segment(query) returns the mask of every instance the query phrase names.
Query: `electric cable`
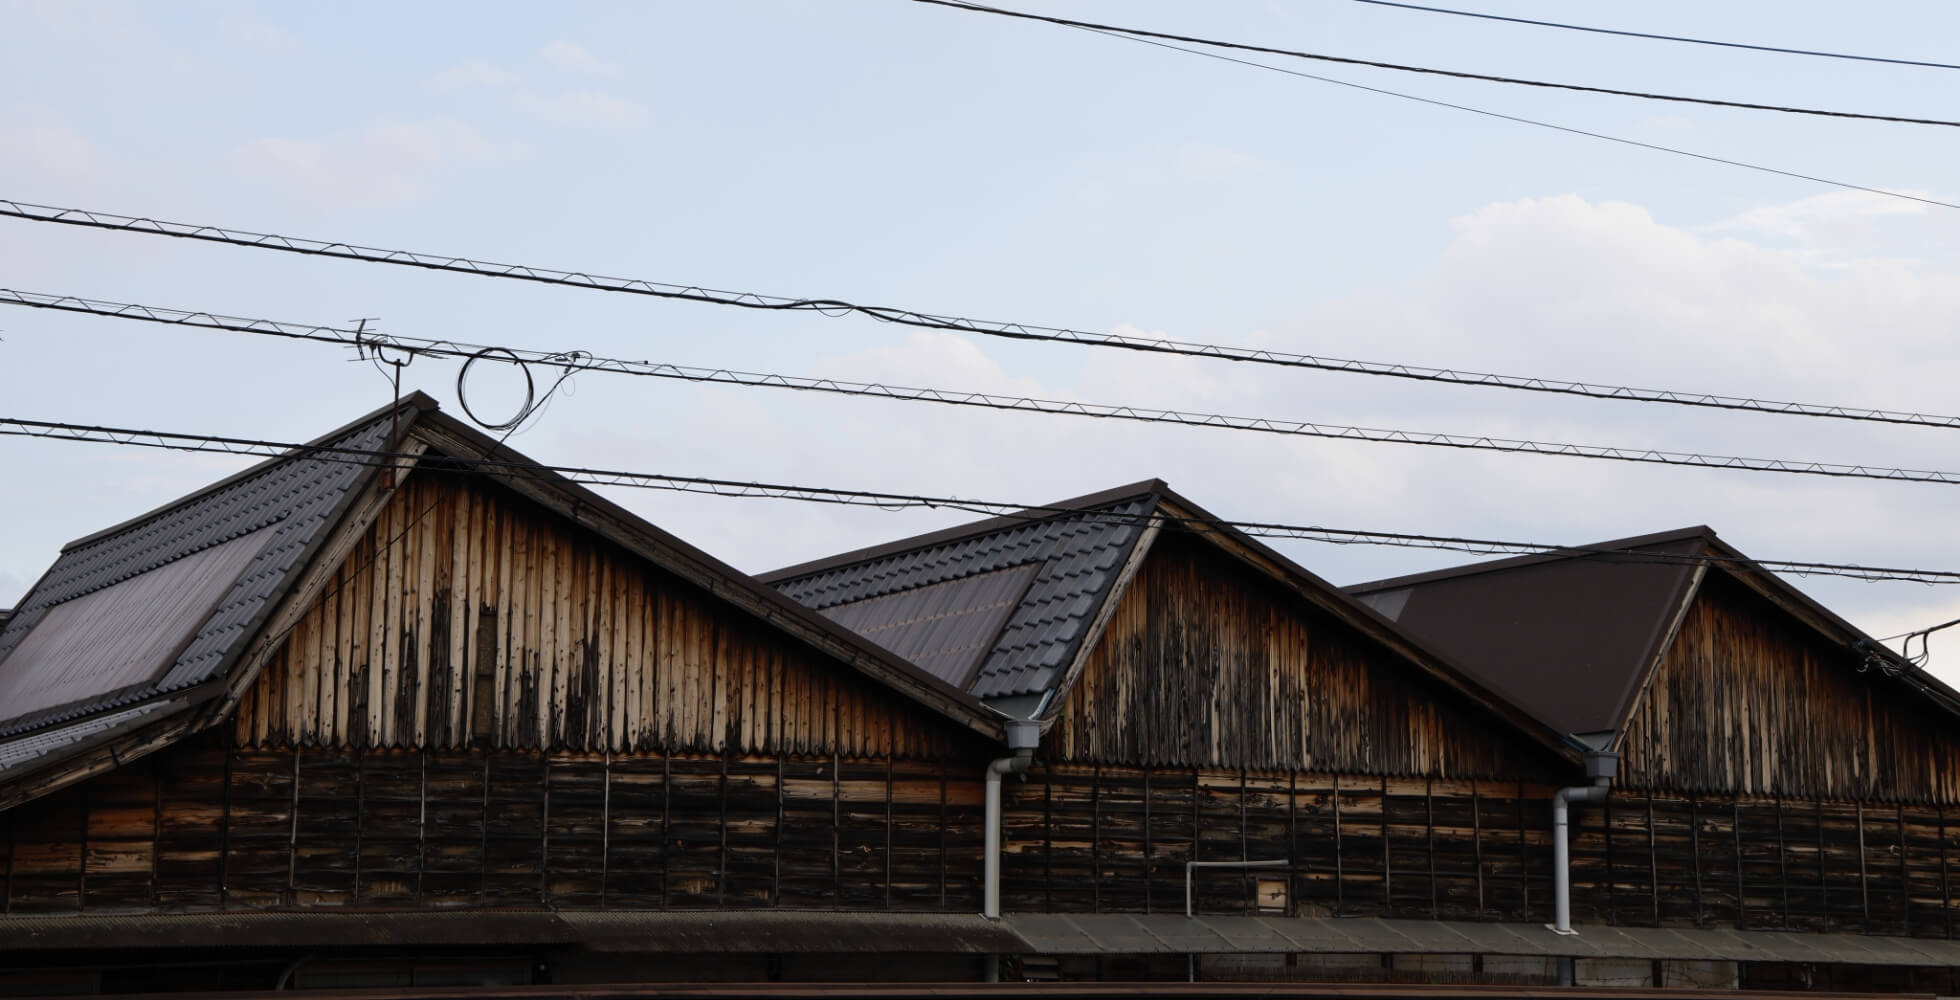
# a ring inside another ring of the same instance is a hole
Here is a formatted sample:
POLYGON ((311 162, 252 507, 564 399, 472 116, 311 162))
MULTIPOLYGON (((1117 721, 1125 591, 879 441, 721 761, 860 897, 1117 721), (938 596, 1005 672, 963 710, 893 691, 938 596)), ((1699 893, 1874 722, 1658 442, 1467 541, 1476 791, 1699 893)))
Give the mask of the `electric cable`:
MULTIPOLYGON (((510 459, 469 459, 342 446, 0 417, 0 435, 168 450, 271 458, 290 457, 372 467, 412 460, 432 469, 496 477, 557 477, 581 484, 695 493, 730 498, 770 499, 887 509, 950 509, 991 516, 1020 517, 1031 520, 1086 513, 1077 507, 774 483, 577 466, 553 465, 510 459)), ((1153 518, 1199 530, 1209 526, 1231 528, 1252 536, 1333 544, 1422 548, 1486 555, 1568 555, 1644 564, 1695 565, 1710 563, 1810 576, 1834 576, 1869 581, 1896 581, 1943 585, 1960 584, 1960 571, 1884 567, 1821 561, 1734 558, 1711 554, 1652 552, 1584 545, 1563 545, 1431 534, 1349 529, 1265 521, 1185 518, 1160 513, 1142 516, 1090 510, 1089 515, 1119 523, 1145 523, 1153 518)))
POLYGON ((1940 69, 1960 69, 1960 64, 1871 56, 1830 51, 1792 48, 1714 40, 1683 36, 1613 29, 1500 15, 1482 12, 1441 8, 1387 0, 1355 0, 1355 2, 1384 7, 1608 35, 1776 53, 1940 69))
MULTIPOLYGON (((1445 432, 1367 427, 1278 418, 1231 415, 1122 404, 1106 404, 855 381, 601 357, 581 351, 552 352, 400 336, 381 337, 332 328, 283 325, 272 335, 294 339, 322 341, 358 348, 378 346, 419 355, 462 359, 497 352, 524 363, 555 367, 567 372, 592 371, 693 382, 791 390, 987 409, 1320 438, 1739 471, 1959 485, 1960 472, 1901 468, 1804 460, 1717 455, 1646 448, 1542 441, 1445 432)), ((143 312, 114 313, 118 318, 147 319, 143 312)), ((230 330, 207 322, 194 325, 230 330)), ((246 332, 262 332, 245 322, 246 332)))
POLYGON ((1752 162, 1708 154, 1476 107, 1268 64, 1137 36, 1086 28, 1082 29, 1115 38, 1188 54, 1418 103, 1661 153, 1849 190, 1946 208, 1960 209, 1960 204, 1906 192, 1859 184, 1752 162))
POLYGON ((1960 121, 1817 109, 1647 92, 1511 77, 1338 56, 1071 19, 956 0, 912 0, 917 3, 1142 39, 1153 39, 1336 64, 1497 83, 1659 101, 1833 118, 1950 127, 1960 127, 1960 121))
MULTIPOLYGON (((1673 389, 1655 389, 1332 357, 1086 331, 1014 322, 989 321, 858 304, 836 299, 803 299, 586 274, 401 251, 386 251, 291 237, 256 234, 0 201, 0 215, 71 224, 83 217, 98 220, 97 228, 195 238, 224 243, 445 271, 760 310, 816 312, 829 317, 854 313, 903 326, 1026 341, 1048 342, 1434 383, 1625 401, 1856 421, 1939 427, 1960 427, 1960 416, 1762 399, 1673 389), (32 211, 55 213, 60 217, 23 214, 32 211)), ((345 340, 358 337, 362 331, 0 288, 0 304, 292 338, 345 340)))

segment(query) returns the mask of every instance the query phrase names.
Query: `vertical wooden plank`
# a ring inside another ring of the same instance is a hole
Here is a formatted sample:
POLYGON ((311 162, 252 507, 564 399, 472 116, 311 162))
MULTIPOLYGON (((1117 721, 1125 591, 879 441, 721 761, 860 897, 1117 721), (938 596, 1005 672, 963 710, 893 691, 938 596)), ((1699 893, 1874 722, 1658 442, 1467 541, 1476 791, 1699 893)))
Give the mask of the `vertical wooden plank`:
POLYGON ((624 720, 624 746, 637 750, 647 745, 655 663, 647 643, 648 588, 651 580, 636 567, 626 574, 623 580, 626 615, 621 663, 627 679, 628 694, 624 720))
POLYGON ((386 617, 381 653, 384 665, 379 704, 380 737, 375 746, 397 746, 403 734, 399 732, 400 700, 404 689, 403 672, 406 666, 402 639, 406 632, 405 605, 414 599, 410 550, 417 538, 416 528, 420 511, 405 488, 399 490, 393 503, 397 516, 386 549, 386 569, 383 582, 386 617))
POLYGON ((631 683, 636 668, 629 655, 629 636, 633 621, 628 599, 631 592, 626 565, 613 559, 608 559, 607 617, 609 638, 608 662, 610 698, 608 706, 608 729, 607 745, 616 750, 626 746, 629 721, 637 693, 631 683))
POLYGON ((707 648, 711 659, 708 665, 710 706, 709 727, 711 749, 726 749, 728 744, 729 724, 729 662, 731 641, 728 634, 729 630, 722 627, 722 614, 713 615, 712 630, 707 648))
MULTIPOLYGON (((431 678, 432 656, 439 644, 445 646, 447 642, 431 633, 434 608, 439 549, 446 553, 449 547, 440 544, 455 515, 448 491, 441 482, 425 477, 417 477, 420 482, 421 523, 416 527, 413 612, 411 645, 414 652, 414 680, 411 703, 408 707, 411 731, 402 735, 403 741, 418 747, 426 746, 431 736, 427 725, 431 678)), ((449 685, 443 684, 445 697, 449 685)))
POLYGON ((396 498, 383 505, 375 520, 372 532, 374 549, 361 574, 367 595, 367 622, 361 735, 356 745, 380 745, 382 741, 381 719, 388 638, 387 623, 387 595, 389 591, 387 569, 387 554, 393 547, 389 541, 399 510, 399 494, 396 498))
POLYGON ((474 658, 470 654, 470 637, 474 636, 478 612, 475 587, 480 571, 477 548, 477 494, 459 478, 449 487, 456 492, 450 549, 449 608, 449 667, 451 671, 448 732, 442 734, 440 746, 453 747, 463 744, 468 738, 474 658))
POLYGON ((498 737, 494 744, 500 747, 515 746, 515 715, 512 710, 519 652, 514 643, 518 627, 513 610, 513 589, 517 587, 513 520, 500 509, 494 509, 495 528, 490 537, 495 538, 496 578, 496 627, 499 638, 496 668, 494 715, 498 737))
POLYGON ((561 628, 559 593, 562 584, 569 584, 563 572, 558 534, 551 526, 537 525, 539 549, 534 565, 540 584, 538 606, 540 629, 537 639, 537 647, 541 660, 539 664, 536 745, 543 747, 559 745, 565 701, 565 656, 561 648, 567 630, 561 628))

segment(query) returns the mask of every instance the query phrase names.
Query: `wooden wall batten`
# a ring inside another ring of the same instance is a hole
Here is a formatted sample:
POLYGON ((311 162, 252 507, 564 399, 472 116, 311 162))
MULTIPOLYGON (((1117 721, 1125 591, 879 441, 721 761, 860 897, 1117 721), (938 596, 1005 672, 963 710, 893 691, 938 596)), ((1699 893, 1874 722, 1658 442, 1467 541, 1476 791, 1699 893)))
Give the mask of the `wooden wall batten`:
POLYGON ((507 749, 626 753, 646 750, 755 753, 834 753, 912 758, 983 754, 977 737, 587 531, 481 480, 420 470, 408 477, 240 701, 233 726, 240 745, 381 749, 487 747, 507 749))
POLYGON ((1826 641, 1723 574, 1711 573, 1693 602, 1678 633, 1622 734, 1621 784, 1660 793, 1689 793, 1960 805, 1960 723, 1877 672, 1859 673, 1860 658, 1847 648, 1826 641))
MULTIPOLYGON (((521 906, 603 909, 782 907, 969 912, 979 907, 982 779, 975 763, 825 755, 227 746, 219 729, 0 814, 0 907, 13 914, 362 907, 437 909, 521 906)), ((1285 868, 1267 872, 1201 871, 1197 885, 1201 913, 1261 913, 1261 881, 1283 879, 1285 914, 1540 922, 1550 917, 1550 784, 1312 772, 1044 763, 1004 787, 1003 904, 1018 911, 1182 913, 1185 860, 1286 860, 1285 868)), ((1603 806, 1575 809, 1572 844, 1573 910, 1578 922, 1948 937, 1953 934, 1956 829, 1942 807, 1749 796, 1618 793, 1603 806)))
POLYGON ((1059 760, 1127 765, 1222 767, 1466 778, 1553 777, 1564 762, 1329 614, 1307 605, 1198 540, 1167 532, 1158 538, 1060 710, 1048 740, 1059 760))

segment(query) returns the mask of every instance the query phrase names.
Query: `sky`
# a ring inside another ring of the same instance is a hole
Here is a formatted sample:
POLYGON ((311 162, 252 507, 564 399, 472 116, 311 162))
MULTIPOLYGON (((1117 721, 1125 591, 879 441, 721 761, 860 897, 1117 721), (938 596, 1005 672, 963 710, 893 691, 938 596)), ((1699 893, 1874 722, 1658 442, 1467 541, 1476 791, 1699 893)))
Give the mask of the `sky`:
MULTIPOLYGON (((0 3, 0 198, 599 274, 1088 330, 1556 379, 1939 414, 1960 413, 1960 210, 1558 132, 1075 30, 892 0, 514 4, 0 3)), ((1123 423, 581 373, 510 444, 543 463, 1040 504, 1156 476, 1224 518, 1574 545, 1703 523, 1755 558, 1960 570, 1960 534, 1949 529, 1959 487, 1667 467, 1123 423)), ((378 332, 776 373, 1376 427, 1917 469, 1960 470, 1955 431, 1567 398, 922 331, 860 318, 758 312, 0 219, 0 287, 306 323, 371 322, 378 332)), ((1329 0, 1227 4, 1022 0, 1042 13, 1359 58, 1626 89, 1906 116, 1949 118, 1960 72, 1609 37, 1329 0)), ((389 402, 388 379, 338 347, 0 306, 0 416, 301 442, 389 402)), ((1653 102, 1257 57, 1316 75, 1923 198, 1960 201, 1960 130, 1653 102)), ((150 509, 250 463, 236 458, 0 436, 0 607, 17 601, 69 540, 150 509)), ((1456 0, 1465 9, 1642 31, 1913 59, 1946 59, 1936 40, 1960 37, 1960 6, 1931 0, 1557 3, 1552 0, 1456 0)), ((868 510, 603 488, 609 498, 744 570, 758 572, 971 519, 961 512, 868 510)), ((1960 588, 1805 577, 1791 582, 1877 637, 1960 618, 1960 588)), ((1338 584, 1470 562, 1462 553, 1279 541, 1276 548, 1338 584)), ((486 417, 517 405, 518 372, 478 366, 465 391, 486 417)), ((456 363, 423 357, 402 378, 460 416, 456 363)), ((1960 682, 1960 631, 1932 638, 1930 670, 1960 682)))

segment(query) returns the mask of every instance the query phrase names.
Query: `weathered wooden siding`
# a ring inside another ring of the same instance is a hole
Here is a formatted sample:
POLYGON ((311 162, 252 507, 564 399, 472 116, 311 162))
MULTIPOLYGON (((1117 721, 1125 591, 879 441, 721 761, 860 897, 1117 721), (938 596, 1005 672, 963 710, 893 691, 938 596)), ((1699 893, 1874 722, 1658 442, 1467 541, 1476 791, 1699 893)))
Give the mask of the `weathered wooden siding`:
MULTIPOLYGON (((0 909, 10 913, 339 907, 786 908, 971 911, 979 906, 982 830, 980 769, 971 763, 723 754, 227 748, 214 732, 0 815, 0 909)), ((1278 871, 1199 870, 1198 911, 1544 922, 1550 906, 1549 786, 1496 780, 1455 780, 1219 769, 1044 765, 1004 787, 1003 903, 1011 911, 1181 913, 1185 861, 1283 860, 1278 871)), ((1615 796, 1573 812, 1574 919, 1630 926, 1707 926, 1951 937, 1960 903, 1960 817, 1945 807, 1724 796, 1615 796)))
POLYGON ((1198 870, 1193 884, 1199 913, 1279 912, 1300 915, 1385 916, 1482 920, 1541 920, 1550 918, 1549 805, 1552 787, 1509 782, 1212 769, 1059 765, 1034 771, 1026 782, 1009 784, 1004 798, 1003 906, 1016 911, 1183 913, 1185 864, 1190 861, 1283 861, 1286 866, 1271 870, 1198 870))
POLYGON ((1825 642, 1761 598, 1719 573, 1710 574, 1629 722, 1623 738, 1622 785, 1658 792, 1779 796, 1828 800, 1960 804, 1960 725, 1877 672, 1859 673, 1860 658, 1848 649, 1825 642))
POLYGON ((910 702, 580 528, 474 478, 416 472, 408 478, 242 700, 236 715, 237 743, 374 749, 465 746, 598 752, 669 751, 942 757, 976 745, 956 724, 910 702))
MULTIPOLYGON (((1537 922, 1549 920, 1551 903, 1550 786, 1486 780, 1454 781, 1212 769, 1054 766, 1007 786, 1004 822, 1003 901, 1008 910, 1182 913, 1186 861, 1281 860, 1277 871, 1198 870, 1195 888, 1200 913, 1255 913, 1276 900, 1258 893, 1262 880, 1284 879, 1285 913, 1537 922)), ((1726 796, 1682 798, 1614 795, 1603 807, 1574 807, 1571 846, 1574 918, 1581 922, 1637 926, 1725 927, 1951 937, 1960 900, 1959 818, 1940 808, 1726 796)))
POLYGON ((979 908, 982 787, 978 765, 951 771, 915 762, 834 758, 452 750, 248 749, 224 747, 208 735, 0 815, 0 909, 10 913, 315 907, 804 908, 971 911, 979 908))
POLYGON ((1078 763, 1290 770, 1404 777, 1550 779, 1555 773, 1553 755, 1328 614, 1306 604, 1198 541, 1166 532, 1152 548, 1071 692, 1050 737, 1057 758, 1078 763))

